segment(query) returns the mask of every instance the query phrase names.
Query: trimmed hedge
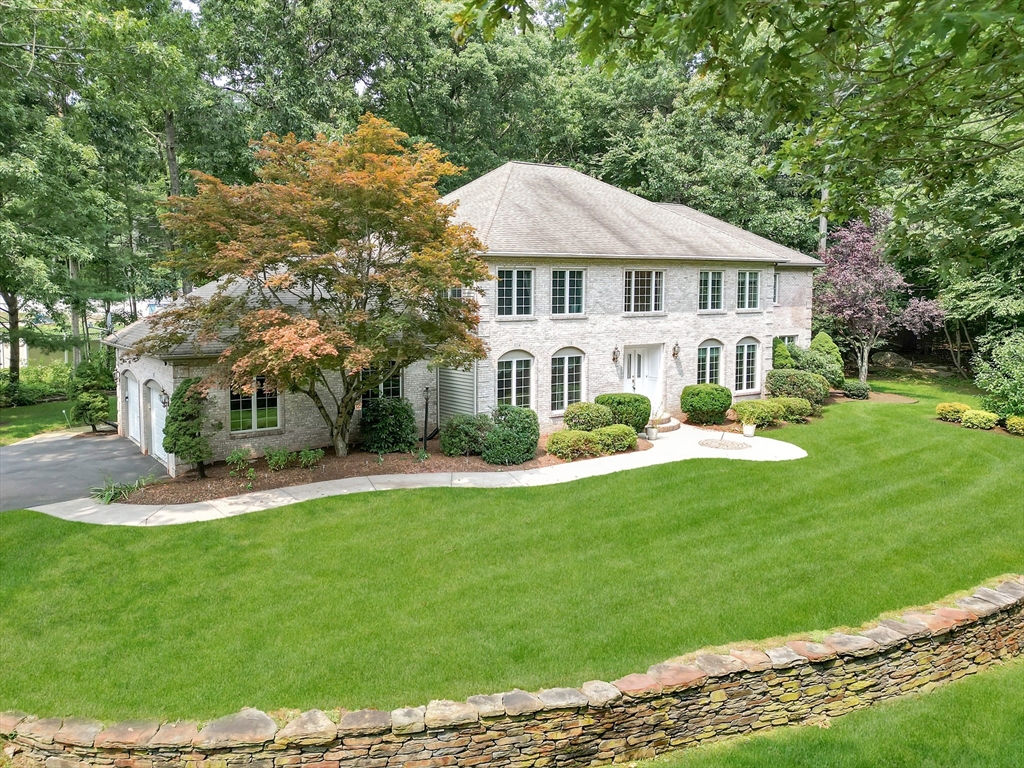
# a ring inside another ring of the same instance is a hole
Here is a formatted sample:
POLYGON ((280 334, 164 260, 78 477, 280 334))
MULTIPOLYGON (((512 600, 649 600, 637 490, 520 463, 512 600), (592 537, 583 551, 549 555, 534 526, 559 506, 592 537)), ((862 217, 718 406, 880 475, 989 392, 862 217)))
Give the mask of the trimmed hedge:
POLYGON ((614 424, 609 426, 598 429, 591 433, 602 450, 606 453, 618 453, 635 449, 637 444, 637 434, 632 425, 622 424, 614 424))
POLYGON ((796 367, 788 346, 780 336, 773 339, 772 365, 774 369, 792 369, 796 367))
POLYGON ((798 370, 772 370, 767 373, 765 380, 765 390, 769 397, 792 397, 801 398, 808 401, 813 405, 822 405, 829 394, 829 382, 823 377, 814 373, 798 370))
POLYGON ((405 398, 374 398, 368 402, 362 413, 360 428, 363 450, 377 454, 412 451, 416 444, 416 428, 414 411, 411 402, 405 398))
POLYGON ((969 405, 957 402, 951 402, 949 403, 941 403, 936 406, 936 414, 940 420, 955 423, 959 423, 963 414, 972 409, 969 405))
POLYGON ((695 424, 723 424, 726 414, 732 404, 732 393, 728 388, 715 384, 699 384, 685 387, 682 391, 680 398, 681 409, 687 416, 687 422, 695 424))
POLYGON ((815 335, 810 344, 809 349, 811 351, 824 353, 836 361, 842 370, 843 365, 843 359, 841 351, 832 338, 828 333, 822 331, 815 335))
POLYGON ((975 429, 990 430, 995 427, 999 419, 998 414, 988 411, 971 409, 963 413, 959 422, 965 427, 975 429))
POLYGON ((845 378, 842 364, 827 353, 813 349, 808 350, 795 350, 793 355, 796 369, 818 374, 824 377, 831 387, 842 388, 845 382, 845 378))
POLYGON ((562 430, 551 434, 547 441, 546 448, 547 452, 568 462, 578 458, 598 456, 602 455, 604 451, 599 444, 594 431, 571 430, 562 430))
POLYGON ((1012 434, 1020 436, 1024 436, 1024 416, 1019 416, 1011 415, 1006 418, 1006 430, 1012 434))
POLYGON ((439 442, 442 453, 447 456, 458 456, 479 455, 483 452, 486 436, 494 427, 494 423, 488 415, 484 414, 476 415, 455 415, 446 420, 442 426, 439 435, 439 442))
POLYGON ((771 398, 769 401, 777 404, 781 410, 781 419, 790 423, 804 423, 814 413, 814 406, 807 400, 802 398, 786 397, 779 397, 777 398, 771 398))
POLYGON ((487 434, 481 455, 484 461, 491 464, 504 465, 520 464, 535 458, 539 436, 539 421, 536 413, 530 409, 509 405, 498 405, 493 412, 494 428, 487 434))
POLYGON ((614 424, 612 410, 604 405, 587 402, 578 402, 570 405, 564 411, 564 423, 567 430, 591 431, 614 424))
POLYGON ((858 380, 846 380, 842 387, 843 394, 851 399, 866 400, 869 396, 872 388, 867 383, 863 383, 858 380))
POLYGON ((775 425, 783 418, 783 407, 775 401, 769 400, 757 400, 741 401, 732 406, 738 420, 745 425, 755 425, 762 428, 775 425))
POLYGON ((644 430, 651 417, 651 402, 645 395, 631 393, 612 393, 597 396, 593 402, 607 407, 611 410, 614 424, 627 425, 633 428, 636 433, 644 430))

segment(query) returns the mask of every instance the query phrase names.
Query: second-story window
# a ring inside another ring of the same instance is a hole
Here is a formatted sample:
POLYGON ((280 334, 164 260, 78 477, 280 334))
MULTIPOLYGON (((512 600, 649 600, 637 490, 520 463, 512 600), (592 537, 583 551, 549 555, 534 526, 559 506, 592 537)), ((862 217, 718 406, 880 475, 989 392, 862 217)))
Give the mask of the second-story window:
POLYGON ((737 309, 759 309, 760 295, 759 284, 760 272, 756 271, 738 271, 737 300, 737 309))
POLYGON ((723 308, 722 292, 723 282, 723 273, 719 271, 701 271, 699 278, 699 293, 698 310, 719 310, 723 308))
POLYGON ((773 304, 780 304, 780 274, 776 271, 773 275, 773 304))
POLYGON ((552 302, 551 311, 553 315, 576 314, 582 314, 584 310, 584 270, 560 270, 556 269, 551 272, 551 292, 552 302))
POLYGON ((631 313, 659 312, 663 310, 664 276, 663 271, 641 270, 626 270, 624 274, 624 312, 631 313))
POLYGON ((497 314, 502 317, 521 316, 528 316, 533 314, 533 270, 524 270, 498 269, 497 274, 498 278, 497 301, 497 314))

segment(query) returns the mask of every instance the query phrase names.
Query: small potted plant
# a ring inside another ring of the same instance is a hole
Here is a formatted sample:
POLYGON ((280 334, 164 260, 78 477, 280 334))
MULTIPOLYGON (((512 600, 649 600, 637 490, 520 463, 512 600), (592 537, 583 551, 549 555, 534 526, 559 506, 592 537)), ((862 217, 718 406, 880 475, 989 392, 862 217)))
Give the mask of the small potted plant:
POLYGON ((744 422, 742 425, 742 432, 745 437, 751 437, 755 436, 756 424, 752 422, 748 423, 744 422))
POLYGON ((653 423, 649 423, 646 428, 646 433, 648 441, 653 441, 657 439, 658 435, 659 429, 657 425, 653 423))

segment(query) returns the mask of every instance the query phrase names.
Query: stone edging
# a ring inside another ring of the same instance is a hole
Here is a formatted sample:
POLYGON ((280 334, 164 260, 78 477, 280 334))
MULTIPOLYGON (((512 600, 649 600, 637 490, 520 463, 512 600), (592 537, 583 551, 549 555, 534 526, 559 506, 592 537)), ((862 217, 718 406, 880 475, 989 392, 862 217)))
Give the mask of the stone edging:
POLYGON ((819 642, 793 640, 765 651, 739 647, 726 654, 701 653, 675 658, 612 682, 590 681, 577 688, 554 688, 534 694, 519 690, 384 712, 370 709, 343 713, 338 724, 318 709, 302 713, 282 726, 260 710, 247 709, 201 726, 194 722, 127 721, 108 726, 86 718, 35 718, 19 712, 0 713, 0 736, 7 739, 6 754, 49 768, 104 766, 115 768, 392 768, 469 768, 480 765, 515 768, 597 765, 652 757, 660 753, 763 728, 835 716, 913 691, 924 691, 975 672, 1000 659, 1020 655, 1024 649, 1024 577, 1013 576, 993 589, 983 587, 951 606, 904 613, 902 620, 882 619, 854 634, 832 633, 819 642))

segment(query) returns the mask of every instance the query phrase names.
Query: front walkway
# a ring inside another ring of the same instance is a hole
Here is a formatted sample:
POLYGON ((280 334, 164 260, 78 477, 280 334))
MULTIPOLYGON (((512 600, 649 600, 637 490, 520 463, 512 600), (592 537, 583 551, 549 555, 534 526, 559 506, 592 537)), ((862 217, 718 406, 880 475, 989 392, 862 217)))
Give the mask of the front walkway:
POLYGON ((217 519, 278 507, 323 497, 384 490, 441 487, 494 488, 540 486, 560 483, 627 470, 697 458, 709 458, 756 461, 782 461, 802 458, 807 455, 804 450, 792 444, 764 437, 744 438, 735 434, 711 431, 683 425, 679 430, 662 435, 649 450, 628 453, 528 470, 458 473, 393 474, 326 481, 181 505, 147 505, 113 504, 104 506, 91 499, 80 499, 30 508, 36 511, 68 520, 98 524, 146 526, 179 524, 217 519), (729 450, 701 445, 716 440, 733 443, 733 450, 729 450), (749 447, 738 448, 735 443, 742 443, 749 447))

